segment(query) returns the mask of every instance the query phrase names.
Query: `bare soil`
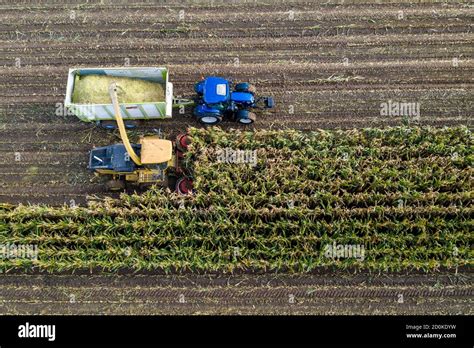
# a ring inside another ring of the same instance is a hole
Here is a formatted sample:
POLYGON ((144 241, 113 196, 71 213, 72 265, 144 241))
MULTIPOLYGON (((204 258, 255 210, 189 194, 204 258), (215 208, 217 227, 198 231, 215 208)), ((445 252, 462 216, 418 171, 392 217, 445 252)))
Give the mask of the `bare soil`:
POLYGON ((7 314, 221 314, 375 314, 470 314, 474 312, 473 301, 472 274, 440 274, 434 275, 418 274, 376 275, 363 274, 353 275, 342 272, 332 272, 332 274, 310 275, 278 275, 274 274, 248 275, 136 275, 3 275, 0 290, 0 312, 7 314))

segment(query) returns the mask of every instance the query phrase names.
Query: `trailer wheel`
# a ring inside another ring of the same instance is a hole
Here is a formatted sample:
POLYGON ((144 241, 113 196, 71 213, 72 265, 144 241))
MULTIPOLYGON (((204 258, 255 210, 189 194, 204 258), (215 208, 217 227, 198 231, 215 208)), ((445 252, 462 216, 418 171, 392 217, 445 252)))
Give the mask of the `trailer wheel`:
MULTIPOLYGON (((107 120, 105 121, 100 121, 100 126, 105 129, 110 130, 114 130, 118 129, 118 125, 117 125, 116 121, 107 120)), ((138 125, 138 121, 136 120, 124 120, 124 125, 126 129, 133 129, 137 127, 138 125)))
POLYGON ((193 188, 193 184, 191 180, 187 178, 182 178, 178 180, 176 184, 176 192, 180 194, 185 195, 191 193, 192 193, 193 188))
POLYGON ((119 191, 124 189, 125 188, 125 184, 124 180, 121 180, 114 179, 107 181, 106 186, 106 188, 110 191, 119 191))
POLYGON ((117 123, 114 121, 108 120, 106 121, 100 121, 100 127, 101 127, 108 130, 113 130, 117 129, 117 123))
POLYGON ((240 123, 246 125, 248 125, 254 123, 256 120, 256 114, 247 110, 239 110, 236 114, 236 120, 240 123))
POLYGON ((124 120, 124 122, 125 128, 129 129, 133 129, 138 127, 139 123, 139 121, 137 120, 124 120))

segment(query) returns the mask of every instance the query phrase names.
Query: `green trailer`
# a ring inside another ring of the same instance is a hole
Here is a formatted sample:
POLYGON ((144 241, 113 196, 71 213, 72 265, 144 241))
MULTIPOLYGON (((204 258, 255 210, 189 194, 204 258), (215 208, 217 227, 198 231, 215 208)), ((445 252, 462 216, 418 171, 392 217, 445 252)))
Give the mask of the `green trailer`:
MULTIPOLYGON (((157 92, 161 90, 162 95, 148 93, 146 101, 139 97, 135 101, 133 92, 127 100, 120 102, 120 108, 126 124, 131 124, 136 120, 165 119, 172 117, 172 107, 183 105, 194 105, 193 99, 173 99, 173 85, 169 80, 169 75, 167 67, 122 67, 120 68, 74 68, 69 70, 66 95, 64 104, 66 109, 85 122, 94 122, 102 124, 107 128, 112 127, 115 120, 113 106, 111 100, 105 99, 98 102, 94 95, 89 95, 89 99, 83 97, 79 98, 78 90, 85 81, 93 77, 98 81, 108 82, 112 79, 141 84, 139 88, 145 89, 142 94, 149 91, 149 86, 156 87, 157 92)), ((88 81, 89 86, 96 87, 88 81)), ((140 92, 134 94, 139 96, 140 92)), ((103 92, 108 93, 107 89, 103 92)))

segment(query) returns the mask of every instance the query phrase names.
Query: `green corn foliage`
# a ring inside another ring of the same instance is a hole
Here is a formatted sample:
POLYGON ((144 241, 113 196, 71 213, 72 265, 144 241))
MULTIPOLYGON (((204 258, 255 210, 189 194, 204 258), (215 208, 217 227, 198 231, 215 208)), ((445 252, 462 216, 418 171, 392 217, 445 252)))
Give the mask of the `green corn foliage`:
POLYGON ((306 133, 294 130, 245 132, 237 131, 227 132, 215 127, 207 129, 191 129, 193 143, 187 157, 194 177, 195 195, 183 197, 171 192, 154 188, 142 194, 122 194, 120 199, 91 200, 87 207, 61 207, 0 205, 0 244, 36 244, 39 249, 38 260, 0 258, 1 270, 37 268, 52 271, 83 269, 102 269, 113 272, 119 269, 181 271, 255 271, 310 272, 320 267, 385 271, 418 270, 432 271, 472 265, 474 196, 473 179, 474 146, 473 135, 467 127, 445 128, 400 127, 383 129, 319 131, 306 133), (217 149, 226 148, 257 151, 256 164, 223 163, 217 160, 217 149), (325 257, 324 246, 334 244, 364 245, 365 256, 363 260, 352 257, 336 259, 325 257))

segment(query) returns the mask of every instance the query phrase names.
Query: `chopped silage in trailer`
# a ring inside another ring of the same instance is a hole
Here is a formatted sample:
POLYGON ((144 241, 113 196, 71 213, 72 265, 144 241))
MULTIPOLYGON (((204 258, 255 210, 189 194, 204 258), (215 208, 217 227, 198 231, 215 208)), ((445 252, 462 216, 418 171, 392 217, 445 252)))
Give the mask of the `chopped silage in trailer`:
POLYGON ((84 76, 76 75, 75 84, 72 101, 77 104, 110 104, 109 86, 112 82, 116 82, 119 87, 118 95, 120 103, 134 103, 161 102, 165 101, 165 92, 162 84, 137 78, 121 77, 102 75, 88 75, 84 76))

